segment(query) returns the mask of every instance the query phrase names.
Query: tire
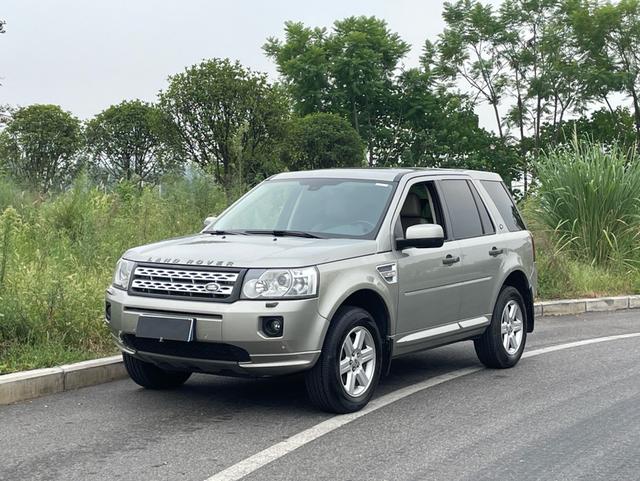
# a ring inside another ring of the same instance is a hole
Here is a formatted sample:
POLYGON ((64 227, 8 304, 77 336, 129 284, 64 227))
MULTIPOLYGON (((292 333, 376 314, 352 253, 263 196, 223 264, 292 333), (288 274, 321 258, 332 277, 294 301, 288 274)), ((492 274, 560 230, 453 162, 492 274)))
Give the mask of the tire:
POLYGON ((191 372, 165 370, 158 367, 153 364, 139 360, 124 352, 123 357, 124 365, 131 379, 139 385, 145 388, 158 390, 167 389, 174 389, 184 384, 191 375, 191 372))
POLYGON ((341 414, 358 411, 364 407, 372 397, 379 380, 382 367, 382 346, 379 330, 373 318, 368 312, 360 308, 347 306, 339 309, 331 322, 320 357, 312 369, 306 372, 305 381, 308 395, 313 405, 324 411, 341 414), (346 355, 351 350, 351 356, 346 355))
POLYGON ((518 290, 510 286, 504 286, 501 291, 494 307, 491 323, 482 336, 474 341, 475 350, 480 361, 489 368, 502 369, 513 367, 517 364, 521 357, 525 347, 527 335, 527 312, 523 298, 518 290))

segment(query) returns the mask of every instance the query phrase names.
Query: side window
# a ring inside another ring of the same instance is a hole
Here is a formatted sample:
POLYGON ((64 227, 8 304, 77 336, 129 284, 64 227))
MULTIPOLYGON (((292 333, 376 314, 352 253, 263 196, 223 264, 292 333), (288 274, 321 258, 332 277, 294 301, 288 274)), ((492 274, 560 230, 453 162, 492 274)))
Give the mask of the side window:
POLYGON ((472 192, 472 194, 476 203, 476 206, 479 212, 484 234, 487 235, 491 234, 495 234, 495 227, 492 222, 488 213, 486 206, 480 197, 473 183, 469 182, 468 184, 472 192))
POLYGON ((509 231, 513 231, 526 230, 526 226, 515 205, 505 185, 499 181, 481 181, 482 185, 487 192, 494 203, 504 221, 506 226, 509 231))
POLYGON ((457 239, 464 239, 483 235, 483 227, 473 195, 466 180, 442 180, 440 184, 449 215, 454 238, 457 239))
POLYGON ((441 209, 433 183, 432 181, 416 183, 412 185, 403 202, 400 215, 394 229, 394 234, 396 238, 404 238, 407 228, 413 225, 435 223, 441 225, 446 236, 446 230, 441 209))

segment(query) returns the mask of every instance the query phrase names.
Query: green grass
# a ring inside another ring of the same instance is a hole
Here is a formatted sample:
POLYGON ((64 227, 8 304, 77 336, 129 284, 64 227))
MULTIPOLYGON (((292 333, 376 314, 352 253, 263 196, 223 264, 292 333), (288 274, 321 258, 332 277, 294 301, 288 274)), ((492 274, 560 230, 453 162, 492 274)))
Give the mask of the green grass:
POLYGON ((569 252, 558 247, 557 243, 550 241, 549 234, 542 231, 534 231, 534 236, 536 243, 538 278, 538 299, 560 299, 609 296, 615 295, 632 294, 640 292, 640 274, 637 270, 623 266, 598 266, 575 257, 569 252))
POLYGON ((588 141, 580 142, 575 140, 569 149, 558 149, 543 155, 536 165, 538 185, 531 199, 533 215, 546 230, 552 231, 565 251, 569 251, 573 257, 598 266, 623 266, 638 268, 640 260, 640 159, 636 158, 634 150, 627 150, 614 146, 605 147, 588 141))
POLYGON ((198 177, 191 180, 166 181, 162 189, 146 188, 141 191, 124 183, 110 193, 81 179, 69 191, 50 198, 42 198, 23 192, 4 182, 0 182, 0 243, 0 373, 29 368, 42 367, 113 353, 113 346, 103 322, 104 289, 110 284, 115 261, 130 247, 198 231, 207 215, 221 211, 225 204, 224 196, 208 177, 198 177))

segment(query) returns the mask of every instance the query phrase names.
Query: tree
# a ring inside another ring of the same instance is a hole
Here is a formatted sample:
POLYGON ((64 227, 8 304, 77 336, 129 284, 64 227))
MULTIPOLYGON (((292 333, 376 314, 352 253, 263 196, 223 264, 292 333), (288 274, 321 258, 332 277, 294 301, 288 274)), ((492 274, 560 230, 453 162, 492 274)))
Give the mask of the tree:
POLYGON ((320 28, 311 29, 300 23, 286 22, 284 42, 270 37, 264 47, 265 53, 275 61, 294 101, 298 112, 305 114, 316 112, 329 112, 338 114, 348 119, 353 127, 366 143, 370 166, 379 162, 378 148, 388 135, 387 128, 391 121, 389 107, 393 105, 394 82, 400 61, 411 48, 395 33, 390 31, 385 21, 372 17, 348 17, 335 23, 331 34, 320 28))
POLYGON ((459 0, 454 3, 445 3, 443 17, 447 26, 437 42, 438 57, 437 70, 442 77, 451 81, 465 80, 475 93, 474 97, 489 104, 493 110, 499 137, 504 137, 502 116, 499 107, 508 84, 507 69, 508 65, 498 49, 499 38, 503 31, 503 26, 490 5, 484 5, 475 0, 459 0))
POLYGON ((636 140, 634 116, 627 108, 619 107, 611 111, 605 107, 583 116, 563 122, 557 126, 549 125, 543 125, 541 137, 542 145, 561 145, 569 148, 575 139, 588 139, 600 145, 607 147, 618 145, 624 149, 629 149, 634 147, 636 140))
POLYGON ((635 125, 637 148, 640 152, 640 48, 640 0, 621 0, 617 3, 605 2, 598 0, 567 0, 570 21, 577 38, 577 42, 583 53, 583 67, 590 75, 591 89, 599 92, 612 113, 613 109, 607 98, 607 92, 616 91, 626 94, 630 99, 635 125))
POLYGON ((169 87, 159 95, 159 104, 175 128, 171 146, 187 158, 212 173, 229 197, 235 185, 249 181, 260 173, 263 166, 259 160, 281 134, 282 124, 288 113, 286 99, 278 88, 270 86, 264 74, 254 72, 226 59, 214 59, 205 61, 169 78, 169 87))
POLYGON ((93 160, 104 168, 112 178, 130 180, 134 179, 141 183, 145 181, 155 181, 172 163, 168 155, 164 153, 165 141, 164 135, 166 119, 162 111, 154 105, 134 99, 109 107, 88 122, 85 130, 87 149, 93 160))
POLYGON ((518 177, 515 152, 499 137, 479 127, 478 118, 473 109, 473 102, 466 96, 439 88, 429 67, 429 57, 428 53, 422 58, 423 68, 407 70, 400 78, 400 101, 397 108, 404 113, 400 127, 392 145, 398 151, 388 157, 397 159, 389 165, 478 169, 497 172, 508 182, 518 177))
POLYGON ((558 127, 569 113, 582 113, 589 98, 585 88, 585 79, 579 64, 580 60, 574 34, 566 17, 565 0, 505 0, 496 13, 491 6, 476 0, 459 0, 446 6, 444 16, 447 26, 433 49, 437 52, 434 71, 447 82, 465 80, 473 93, 472 101, 483 101, 492 106, 499 136, 504 143, 517 146, 519 153, 519 168, 523 173, 525 193, 528 187, 529 172, 528 163, 530 157, 536 157, 541 147, 541 127, 556 129, 550 140, 558 141, 558 127), (512 134, 510 127, 516 127, 517 135, 512 134))
POLYGON ((62 110, 59 106, 36 104, 14 111, 4 130, 0 134, 0 159, 10 175, 20 182, 44 192, 65 185, 73 174, 77 163, 77 154, 82 145, 82 137, 80 121, 70 113, 62 110))
POLYGON ((291 170, 303 170, 342 167, 362 167, 364 159, 364 146, 358 134, 348 121, 337 115, 326 113, 316 113, 301 117, 297 117, 290 120, 282 149, 282 160, 285 166, 291 170))

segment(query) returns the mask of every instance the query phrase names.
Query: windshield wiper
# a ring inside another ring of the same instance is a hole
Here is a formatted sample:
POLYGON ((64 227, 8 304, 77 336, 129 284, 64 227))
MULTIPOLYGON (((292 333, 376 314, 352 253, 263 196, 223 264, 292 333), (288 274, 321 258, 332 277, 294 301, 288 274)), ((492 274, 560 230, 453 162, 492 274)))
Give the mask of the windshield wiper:
POLYGON ((248 234, 244 231, 236 230, 207 230, 202 233, 205 233, 215 235, 246 235, 248 234))
POLYGON ((318 239, 323 237, 307 232, 303 231, 287 230, 246 230, 245 232, 246 234, 265 235, 272 235, 276 237, 283 237, 287 236, 294 237, 313 238, 318 239))

